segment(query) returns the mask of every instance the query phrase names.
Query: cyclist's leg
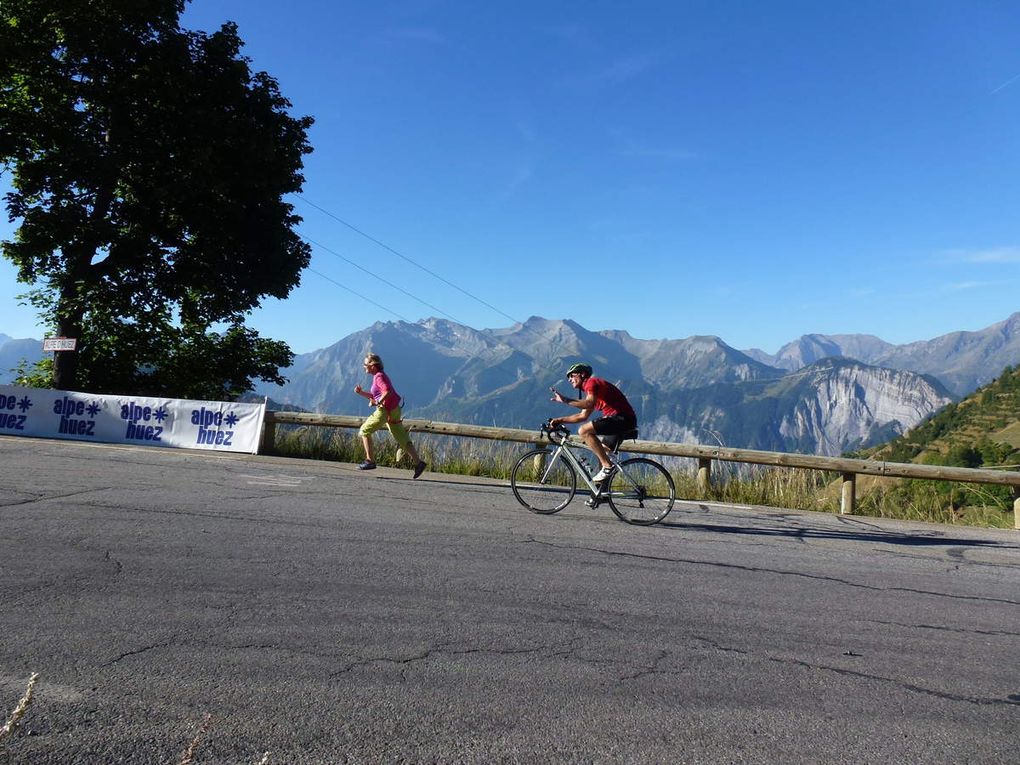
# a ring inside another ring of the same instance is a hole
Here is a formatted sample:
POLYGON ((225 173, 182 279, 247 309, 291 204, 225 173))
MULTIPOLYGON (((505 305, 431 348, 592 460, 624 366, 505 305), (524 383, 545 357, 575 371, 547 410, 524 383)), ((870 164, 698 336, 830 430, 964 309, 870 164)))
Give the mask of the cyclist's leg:
POLYGON ((635 429, 636 423, 619 415, 600 418, 584 425, 579 429, 579 433, 598 458, 602 467, 608 469, 612 468, 613 464, 608 455, 608 451, 598 436, 618 436, 629 432, 635 429))
POLYGON ((609 458, 604 446, 598 438, 595 428, 596 423, 601 422, 601 419, 593 422, 587 422, 580 426, 578 433, 589 449, 594 453, 602 468, 610 468, 612 464, 609 458))

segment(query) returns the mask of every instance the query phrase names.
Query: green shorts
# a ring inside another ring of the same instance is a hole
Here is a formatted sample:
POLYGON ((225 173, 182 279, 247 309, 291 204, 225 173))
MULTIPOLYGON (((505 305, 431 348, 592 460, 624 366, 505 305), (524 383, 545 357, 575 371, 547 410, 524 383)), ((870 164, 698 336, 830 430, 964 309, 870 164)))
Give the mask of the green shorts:
POLYGON ((410 442, 409 434, 402 424, 401 419, 402 415, 400 406, 388 411, 379 405, 372 415, 367 418, 359 429, 359 434, 363 437, 368 437, 373 433, 385 427, 389 430, 400 447, 406 447, 410 442))

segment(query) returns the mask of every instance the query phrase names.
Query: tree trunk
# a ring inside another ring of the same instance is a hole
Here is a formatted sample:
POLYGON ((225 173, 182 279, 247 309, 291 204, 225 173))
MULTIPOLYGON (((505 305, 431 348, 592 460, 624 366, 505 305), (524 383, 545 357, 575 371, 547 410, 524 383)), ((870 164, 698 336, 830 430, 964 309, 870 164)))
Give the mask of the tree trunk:
MULTIPOLYGON (((59 390, 69 391, 76 390, 78 365, 78 349, 71 351, 54 351, 54 387, 59 390)), ((81 335, 82 310, 78 308, 60 311, 57 322, 57 333, 59 337, 75 338, 80 343, 81 335)))
POLYGON ((72 247, 66 248, 65 253, 67 257, 67 272, 59 287, 60 293, 56 309, 57 333, 60 337, 73 338, 77 340, 77 348, 73 351, 56 351, 54 358, 54 387, 58 390, 72 391, 77 390, 78 382, 79 355, 82 341, 82 327, 85 310, 85 296, 89 291, 85 285, 92 285, 94 277, 91 261, 97 250, 95 245, 84 242, 72 247))

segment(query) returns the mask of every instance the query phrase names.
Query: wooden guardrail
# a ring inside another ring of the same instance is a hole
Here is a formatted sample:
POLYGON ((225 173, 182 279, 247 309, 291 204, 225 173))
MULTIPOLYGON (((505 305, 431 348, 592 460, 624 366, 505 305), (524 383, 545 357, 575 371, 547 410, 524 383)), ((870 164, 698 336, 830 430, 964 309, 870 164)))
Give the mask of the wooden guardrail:
MULTIPOLYGON (((842 474, 841 514, 853 514, 856 497, 856 476, 863 475, 1002 485, 1010 486, 1013 494, 1014 526, 1020 530, 1020 472, 985 469, 913 464, 699 445, 633 440, 626 443, 625 452, 697 459, 700 489, 707 491, 711 485, 711 464, 713 460, 835 472, 842 474)), ((444 435, 535 444, 548 443, 537 431, 450 423, 419 419, 406 419, 402 421, 409 431, 444 435)), ((365 418, 356 416, 274 411, 266 411, 262 448, 272 449, 276 424, 353 428, 359 428, 365 418)), ((571 441, 582 443, 575 435, 571 441)))

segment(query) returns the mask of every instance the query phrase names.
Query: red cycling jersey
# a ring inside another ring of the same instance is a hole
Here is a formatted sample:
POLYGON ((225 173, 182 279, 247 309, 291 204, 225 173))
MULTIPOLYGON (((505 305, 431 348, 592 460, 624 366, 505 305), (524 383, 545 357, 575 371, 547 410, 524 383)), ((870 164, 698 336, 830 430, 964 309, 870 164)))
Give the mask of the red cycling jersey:
POLYGON ((590 376, 582 385, 582 391, 595 397, 595 408, 605 416, 610 417, 618 415, 636 421, 636 414, 625 396, 616 386, 604 379, 590 376))

